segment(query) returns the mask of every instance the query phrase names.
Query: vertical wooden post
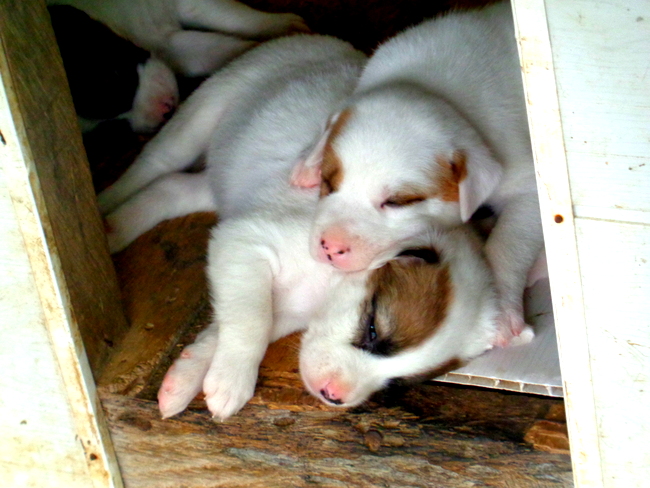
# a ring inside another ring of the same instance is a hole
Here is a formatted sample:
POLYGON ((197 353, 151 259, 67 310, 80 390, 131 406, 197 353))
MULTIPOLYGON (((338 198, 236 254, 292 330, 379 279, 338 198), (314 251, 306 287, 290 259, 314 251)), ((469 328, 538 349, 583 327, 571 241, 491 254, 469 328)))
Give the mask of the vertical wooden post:
POLYGON ((650 3, 620 0, 601 3, 584 0, 512 0, 533 142, 567 412, 576 487, 639 488, 646 486, 650 475, 650 423, 647 415, 650 410, 650 208, 650 109, 648 62, 650 58, 650 3))
POLYGON ((3 404, 3 420, 0 424, 3 439, 2 458, 11 460, 0 470, 12 477, 9 486, 65 486, 122 487, 114 453, 94 386, 93 373, 98 376, 112 349, 125 334, 127 327, 92 188, 90 176, 65 76, 45 5, 39 0, 1 0, 0 5, 0 191, 2 242, 0 249, 0 327, 3 332, 0 396, 3 404))

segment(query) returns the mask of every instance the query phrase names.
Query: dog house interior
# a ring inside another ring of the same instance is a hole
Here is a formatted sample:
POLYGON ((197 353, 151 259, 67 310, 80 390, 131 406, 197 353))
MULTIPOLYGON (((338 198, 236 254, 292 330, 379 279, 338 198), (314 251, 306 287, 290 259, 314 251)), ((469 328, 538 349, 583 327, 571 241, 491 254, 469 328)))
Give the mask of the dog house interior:
MULTIPOLYGON (((535 328, 536 338, 528 345, 490 351, 464 367, 421 385, 388 388, 351 411, 328 407, 308 394, 300 382, 297 357, 300 337, 293 334, 269 346, 252 400, 235 416, 222 423, 212 420, 200 395, 184 413, 162 421, 155 398, 166 370, 209 320, 211 313, 204 269, 209 231, 218 216, 205 212, 163 222, 117 254, 110 256, 94 195, 115 181, 151 137, 134 134, 122 120, 104 124, 82 137, 44 2, 23 0, 0 2, 0 232, 0 327, 2 331, 0 395, 2 407, 0 461, 8 487, 209 487, 350 486, 469 487, 642 487, 648 478, 648 394, 649 232, 648 95, 644 84, 650 35, 650 6, 644 2, 614 0, 602 6, 585 1, 512 0, 538 179, 550 277, 526 291, 526 318, 535 328)), ((453 8, 475 8, 488 3, 480 0, 408 1, 246 0, 249 5, 267 11, 291 11, 302 15, 314 32, 339 36, 370 54, 378 43, 408 26, 453 8)), ((181 92, 189 92, 199 81, 181 78, 181 92)))

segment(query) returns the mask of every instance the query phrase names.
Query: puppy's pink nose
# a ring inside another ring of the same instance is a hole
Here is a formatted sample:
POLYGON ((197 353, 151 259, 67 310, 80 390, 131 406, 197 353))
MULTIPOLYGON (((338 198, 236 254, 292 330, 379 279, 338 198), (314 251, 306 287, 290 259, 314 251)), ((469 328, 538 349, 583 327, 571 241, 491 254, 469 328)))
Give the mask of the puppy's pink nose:
POLYGON ((327 256, 329 261, 335 262, 343 259, 346 257, 345 255, 351 252, 351 247, 345 240, 334 238, 327 238, 323 237, 320 242, 321 247, 324 252, 327 256))
POLYGON ((330 383, 320 390, 321 396, 327 401, 325 402, 335 405, 342 405, 343 403, 341 396, 341 392, 337 391, 336 386, 330 383))
POLYGON ((323 262, 329 261, 332 265, 342 269, 347 269, 350 263, 349 262, 353 257, 351 240, 346 232, 339 228, 330 228, 321 235, 319 255, 323 262))
POLYGON ((362 241, 357 237, 347 232, 344 228, 334 226, 325 230, 320 236, 316 250, 317 254, 317 259, 321 262, 328 263, 341 270, 348 271, 357 271, 365 269, 368 267, 373 256, 368 250, 368 246, 364 246, 362 241))

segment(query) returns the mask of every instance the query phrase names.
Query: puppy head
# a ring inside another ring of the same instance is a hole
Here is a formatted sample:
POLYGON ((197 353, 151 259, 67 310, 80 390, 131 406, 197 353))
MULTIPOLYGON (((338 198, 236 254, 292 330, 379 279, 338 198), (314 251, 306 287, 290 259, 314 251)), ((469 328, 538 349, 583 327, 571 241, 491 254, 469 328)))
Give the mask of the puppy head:
POLYGON ((303 337, 300 359, 301 374, 308 391, 326 403, 344 406, 358 405, 393 379, 426 379, 456 368, 490 348, 495 333, 496 303, 491 277, 480 251, 480 245, 466 228, 459 228, 449 231, 432 230, 409 243, 412 247, 405 249, 396 257, 377 269, 343 274, 331 289, 323 307, 310 324, 303 337))
POLYGON ((422 232, 432 216, 440 225, 451 226, 468 220, 472 214, 493 192, 501 176, 501 166, 491 157, 490 152, 476 132, 463 117, 445 102, 410 87, 394 88, 390 90, 376 90, 355 99, 331 121, 326 132, 306 161, 298 166, 293 175, 310 175, 309 181, 312 186, 320 180, 320 198, 310 240, 310 251, 315 258, 346 271, 355 271, 375 267, 402 246, 403 242, 422 232))

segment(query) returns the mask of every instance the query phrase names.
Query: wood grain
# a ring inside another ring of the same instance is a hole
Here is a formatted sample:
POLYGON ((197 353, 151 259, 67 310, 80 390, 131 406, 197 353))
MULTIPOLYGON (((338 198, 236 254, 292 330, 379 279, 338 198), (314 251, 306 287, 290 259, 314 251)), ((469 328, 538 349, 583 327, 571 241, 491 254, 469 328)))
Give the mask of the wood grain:
POLYGON ((646 420, 650 404, 649 376, 650 366, 649 304, 650 274, 648 247, 650 240, 650 201, 647 194, 650 183, 648 88, 648 46, 650 38, 648 2, 614 0, 595 7, 590 1, 532 0, 513 0, 533 143, 560 354, 576 483, 579 487, 646 487, 650 473, 650 423, 646 420))
POLYGON ((214 423, 204 411, 188 411, 173 419, 161 420, 154 402, 110 395, 103 398, 113 438, 118 449, 120 465, 129 488, 259 487, 264 488, 324 486, 329 487, 461 487, 484 486, 516 488, 572 487, 569 456, 536 452, 516 442, 496 441, 466 433, 441 429, 419 417, 401 410, 385 408, 363 413, 326 411, 294 412, 249 405, 237 416, 223 423, 214 423))
POLYGON ((205 269, 208 232, 216 221, 214 214, 204 213, 164 222, 148 233, 142 236, 124 251, 114 256, 115 263, 122 292, 124 306, 131 328, 111 358, 98 382, 98 388, 129 395, 136 395, 149 384, 151 375, 169 365, 168 359, 183 334, 206 324, 210 313, 206 286, 205 269))

